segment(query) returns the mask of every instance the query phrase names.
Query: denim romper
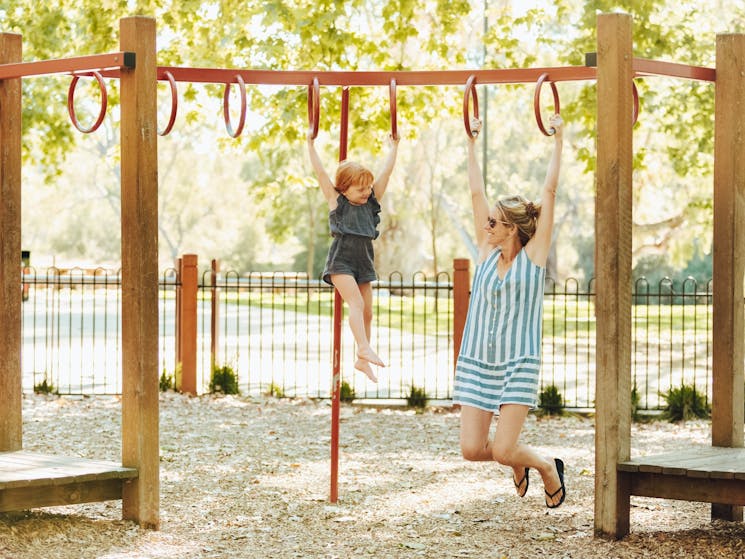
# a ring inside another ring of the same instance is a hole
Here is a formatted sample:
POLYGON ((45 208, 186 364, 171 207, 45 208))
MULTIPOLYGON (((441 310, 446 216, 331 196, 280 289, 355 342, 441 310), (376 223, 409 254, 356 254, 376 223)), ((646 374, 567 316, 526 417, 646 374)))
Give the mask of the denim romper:
POLYGON ((374 268, 374 254, 372 242, 378 235, 377 226, 380 222, 380 205, 373 192, 364 205, 352 205, 341 193, 337 199, 337 207, 329 213, 329 225, 333 239, 328 255, 322 280, 331 285, 330 274, 341 274, 352 275, 358 284, 371 282, 378 279, 374 268))

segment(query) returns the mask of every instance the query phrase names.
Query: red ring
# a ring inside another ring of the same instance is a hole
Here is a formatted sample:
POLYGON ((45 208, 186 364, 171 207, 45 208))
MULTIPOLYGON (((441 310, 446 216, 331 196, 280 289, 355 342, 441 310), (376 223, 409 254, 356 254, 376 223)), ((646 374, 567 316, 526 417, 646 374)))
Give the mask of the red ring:
POLYGON ((241 133, 245 124, 247 109, 246 90, 244 80, 240 75, 236 75, 236 80, 239 85, 241 98, 241 107, 238 125, 234 132, 232 126, 230 119, 229 103, 231 83, 226 83, 223 102, 224 119, 228 133, 232 138, 237 138, 241 133))
POLYGON ((312 84, 308 86, 308 121, 309 125, 308 132, 312 140, 318 136, 320 113, 320 85, 317 77, 314 77, 312 84))
POLYGON ((637 88, 635 83, 632 79, 632 91, 633 101, 632 124, 632 128, 636 124, 639 115, 640 109, 639 97, 637 88))
MULTIPOLYGON (((540 94, 543 83, 548 77, 548 73, 542 73, 537 81, 534 96, 534 109, 536 121, 539 128, 542 133, 547 136, 551 136, 556 132, 554 128, 550 128, 549 132, 545 128, 541 117, 540 102, 540 94)), ((560 105, 558 92, 554 82, 549 82, 552 90, 554 105, 554 114, 560 114, 560 105)))
POLYGON ((391 130, 391 135, 394 140, 398 140, 399 138, 397 128, 397 110, 396 87, 396 81, 393 77, 390 82, 389 92, 390 96, 390 108, 391 130))
POLYGON ((471 97, 473 98, 473 117, 477 119, 479 118, 478 96, 475 84, 476 80, 476 75, 471 75, 466 82, 463 106, 463 112, 465 129, 468 136, 474 138, 478 136, 478 131, 474 133, 471 128, 470 123, 470 110, 469 106, 471 97))
POLYGON ((74 126, 82 133, 90 133, 98 129, 104 119, 108 103, 106 86, 100 73, 94 71, 89 73, 74 75, 68 91, 68 112, 74 126), (91 76, 97 80, 101 91, 101 108, 97 119, 91 127, 87 128, 81 127, 76 115, 74 105, 75 88, 79 79, 82 75, 91 76))
POLYGON ((169 82, 171 93, 171 110, 169 120, 166 126, 163 130, 157 132, 161 136, 165 136, 170 133, 176 120, 178 105, 178 94, 176 81, 170 71, 165 71, 164 76, 169 82))

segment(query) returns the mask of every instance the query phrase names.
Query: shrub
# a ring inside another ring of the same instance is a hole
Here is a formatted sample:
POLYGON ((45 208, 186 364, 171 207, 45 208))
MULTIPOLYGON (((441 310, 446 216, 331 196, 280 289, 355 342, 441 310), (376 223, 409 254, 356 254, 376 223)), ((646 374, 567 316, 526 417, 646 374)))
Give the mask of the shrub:
POLYGON ((221 367, 213 366, 209 388, 209 393, 239 394, 238 379, 236 374, 232 367, 228 365, 225 365, 221 367))
POLYGON ((639 412, 639 407, 641 403, 641 398, 639 394, 636 382, 635 380, 631 393, 631 413, 633 421, 638 421, 642 418, 639 412))
POLYGON ((347 403, 351 403, 356 397, 355 391, 353 387, 346 381, 342 381, 340 388, 340 401, 347 403))
POLYGON ((265 394, 271 397, 282 398, 286 397, 284 389, 280 386, 272 382, 269 386, 265 394))
POLYGON ((710 406, 706 405, 705 395, 698 392, 694 386, 682 384, 679 388, 671 388, 667 393, 660 393, 667 403, 663 411, 663 417, 672 422, 687 420, 697 418, 708 418, 710 414, 710 406))
POLYGON ((46 372, 42 381, 34 385, 34 393, 39 394, 48 394, 60 395, 57 389, 50 380, 49 381, 46 372))
POLYGON ((166 391, 174 389, 175 383, 174 375, 169 375, 164 368, 160 377, 159 382, 159 387, 161 392, 166 392, 166 391))
POLYGON ((539 400, 538 407, 544 414, 551 415, 563 415, 564 403, 563 398, 556 385, 552 384, 543 389, 539 394, 539 400))
POLYGON ((413 385, 410 388, 409 394, 406 396, 407 406, 415 408, 422 410, 426 407, 428 399, 429 399, 424 388, 419 388, 413 385))

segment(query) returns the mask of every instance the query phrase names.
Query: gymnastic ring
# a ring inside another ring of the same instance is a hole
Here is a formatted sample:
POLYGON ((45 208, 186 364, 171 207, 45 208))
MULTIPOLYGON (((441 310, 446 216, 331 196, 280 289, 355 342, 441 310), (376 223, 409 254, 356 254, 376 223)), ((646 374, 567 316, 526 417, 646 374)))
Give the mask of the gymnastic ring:
POLYGON ((165 70, 164 76, 169 82, 171 94, 171 108, 169 120, 166 126, 163 130, 157 132, 161 136, 166 136, 172 129, 177 115, 178 103, 178 91, 176 82, 171 72, 165 70))
POLYGON ((247 104, 245 83, 242 77, 237 73, 236 78, 240 90, 241 106, 239 119, 237 129, 233 130, 230 118, 230 114, 229 103, 231 83, 226 83, 224 92, 223 107, 224 118, 228 134, 233 138, 237 138, 241 133, 244 127, 247 113, 247 104))
POLYGON ((68 112, 74 126, 81 132, 86 134, 93 132, 99 128, 105 116, 107 108, 107 90, 101 74, 95 71, 90 72, 73 76, 68 92, 68 112), (76 86, 79 79, 82 75, 94 77, 98 82, 101 94, 101 108, 96 121, 90 128, 83 128, 80 124, 77 118, 74 106, 74 99, 76 86))
POLYGON ((640 109, 639 94, 635 83, 632 79, 632 93, 633 101, 632 124, 632 128, 636 124, 639 115, 640 109))
POLYGON ((391 135, 393 139, 397 141, 399 138, 397 128, 397 108, 396 81, 393 77, 390 82, 389 92, 390 98, 390 108, 391 130, 391 135))
MULTIPOLYGON (((539 128, 542 133, 547 136, 555 135, 556 130, 552 127, 547 131, 544 126, 541 115, 540 102, 540 94, 543 83, 548 77, 548 73, 542 73, 537 81, 534 96, 534 109, 536 121, 539 128)), ((554 105, 554 114, 560 114, 560 105, 558 92, 554 82, 548 82, 552 90, 554 105)))
POLYGON ((470 138, 476 138, 479 132, 472 131, 470 123, 470 99, 473 98, 473 117, 477 119, 479 118, 478 96, 475 84, 476 80, 476 75, 471 75, 466 82, 463 105, 463 112, 465 129, 467 134, 470 138))
POLYGON ((313 83, 308 86, 308 121, 309 125, 308 132, 311 139, 316 139, 319 129, 320 107, 320 85, 317 77, 313 77, 313 83))

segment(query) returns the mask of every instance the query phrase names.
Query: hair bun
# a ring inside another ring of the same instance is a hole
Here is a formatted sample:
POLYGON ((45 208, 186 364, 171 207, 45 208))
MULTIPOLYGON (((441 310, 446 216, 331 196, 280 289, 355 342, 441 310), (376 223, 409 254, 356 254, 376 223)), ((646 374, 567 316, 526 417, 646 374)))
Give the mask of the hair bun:
POLYGON ((538 211, 533 203, 534 202, 528 202, 526 205, 525 210, 528 217, 535 219, 538 217, 538 211))

